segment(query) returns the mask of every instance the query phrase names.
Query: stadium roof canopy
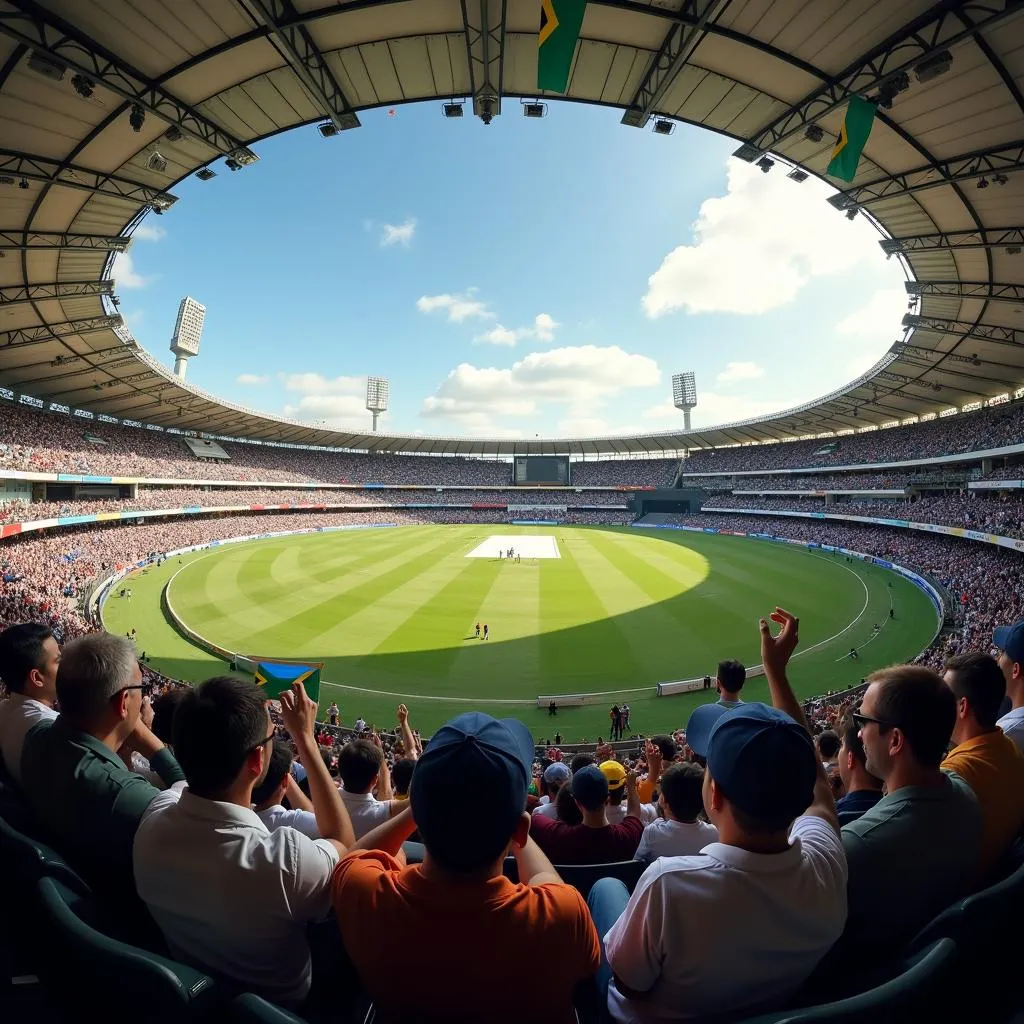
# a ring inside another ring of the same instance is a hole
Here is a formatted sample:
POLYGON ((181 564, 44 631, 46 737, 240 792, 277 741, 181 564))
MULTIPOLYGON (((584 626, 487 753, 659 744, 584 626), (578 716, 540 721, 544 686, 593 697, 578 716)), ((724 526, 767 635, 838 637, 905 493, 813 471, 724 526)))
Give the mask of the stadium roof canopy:
POLYGON ((465 99, 467 116, 519 116, 519 99, 536 97, 537 0, 0 0, 0 384, 51 402, 165 427, 268 440, 379 450, 505 454, 529 452, 640 452, 785 438, 878 425, 988 400, 1024 384, 1024 1, 929 2, 902 0, 589 0, 566 98, 623 108, 625 124, 650 127, 658 117, 702 125, 737 139, 739 155, 755 161, 769 152, 782 159, 771 173, 787 173, 789 164, 823 175, 850 94, 884 99, 855 180, 834 203, 873 217, 887 237, 882 244, 909 271, 908 296, 920 296, 891 350, 871 371, 841 390, 787 413, 714 428, 626 437, 519 441, 339 432, 271 417, 225 402, 179 380, 138 345, 116 314, 109 270, 144 216, 171 206, 175 182, 208 166, 223 174, 226 159, 243 166, 257 140, 299 125, 341 135, 323 144, 341 146, 364 109, 432 99, 465 99), (149 160, 156 143, 167 164, 149 160))

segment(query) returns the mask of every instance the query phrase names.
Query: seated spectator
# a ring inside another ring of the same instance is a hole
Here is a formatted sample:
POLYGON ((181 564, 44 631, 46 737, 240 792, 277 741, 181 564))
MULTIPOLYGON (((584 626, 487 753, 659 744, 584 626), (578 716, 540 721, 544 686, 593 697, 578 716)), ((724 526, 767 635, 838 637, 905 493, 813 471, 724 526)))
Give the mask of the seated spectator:
POLYGON ((172 737, 174 717, 178 706, 188 691, 188 687, 180 686, 172 686, 152 699, 153 720, 151 728, 154 734, 173 752, 172 737))
POLYGON ((745 682, 746 676, 746 668, 737 660, 727 660, 719 663, 716 680, 716 688, 719 695, 718 703, 728 707, 735 707, 742 703, 739 694, 745 682))
POLYGON ((574 826, 583 825, 583 816, 579 806, 572 793, 571 785, 564 785, 559 791, 555 801, 556 811, 555 819, 567 825, 574 826))
POLYGON ((395 762, 391 770, 391 777, 394 800, 403 801, 407 800, 413 774, 416 765, 416 761, 410 758, 401 758, 395 762))
POLYGON ((608 780, 599 767, 591 765, 582 768, 572 776, 570 791, 582 815, 582 824, 574 826, 543 817, 534 817, 532 832, 542 850, 557 864, 584 864, 614 862, 633 859, 643 831, 635 777, 631 772, 625 782, 627 799, 626 816, 620 824, 610 824, 607 816, 608 780))
POLYGON ((956 698, 956 719, 952 735, 954 745, 941 764, 943 770, 955 773, 969 784, 980 805, 982 821, 981 873, 987 874, 1005 854, 1024 826, 1024 756, 1013 741, 996 725, 999 708, 1005 696, 1005 680, 998 664, 990 655, 975 653, 955 657, 948 662, 944 679, 956 698))
POLYGON ((360 839, 377 825, 398 813, 403 807, 403 801, 393 800, 388 766, 377 736, 376 741, 357 739, 345 744, 338 756, 338 770, 343 786, 341 796, 350 817, 356 838, 360 839))
POLYGON ((292 771, 293 758, 291 749, 287 742, 278 738, 273 741, 269 762, 263 779, 254 788, 252 794, 253 810, 271 833, 282 826, 292 827, 312 840, 321 838, 312 802, 302 791, 292 771), (289 804, 288 810, 282 804, 286 798, 289 804))
POLYGON ((676 742, 672 736, 662 734, 653 736, 644 743, 644 755, 647 762, 648 770, 646 777, 638 782, 638 794, 642 803, 650 803, 653 799, 659 778, 665 764, 672 764, 676 758, 678 750, 676 742))
POLYGON ((0 763, 16 783, 21 781, 21 757, 26 735, 42 722, 52 722, 56 717, 56 680, 60 656, 60 649, 51 629, 43 623, 30 622, 11 626, 0 634, 0 674, 9 695, 0 702, 0 763))
POLYGON ((956 720, 956 698, 935 672, 925 667, 905 665, 884 669, 871 675, 859 712, 855 713, 868 771, 885 782, 886 795, 858 819, 841 827, 849 868, 849 917, 843 940, 847 967, 859 959, 876 961, 896 951, 939 912, 965 894, 978 872, 983 822, 977 800, 966 781, 940 769, 956 720))
POLYGON ((144 686, 133 643, 128 638, 100 632, 73 640, 63 648, 56 681, 56 694, 62 713, 52 724, 34 729, 27 737, 22 758, 23 791, 32 812, 56 847, 100 894, 120 897, 132 892, 132 843, 145 811, 177 801, 185 776, 171 752, 154 735, 141 718, 144 686), (141 776, 127 769, 119 754, 134 752, 147 759, 151 769, 170 789, 162 792, 141 776))
POLYGON ((523 1021, 573 1022, 572 993, 576 983, 596 973, 600 960, 599 939, 578 891, 564 883, 530 835, 531 820, 525 809, 532 768, 532 738, 523 723, 469 712, 440 727, 421 757, 413 777, 409 809, 373 830, 365 839, 374 851, 345 857, 335 873, 333 899, 341 934, 363 981, 385 1021, 400 1021, 428 1013, 431 1017, 519 1024, 523 1021), (424 864, 405 867, 393 857, 415 825, 426 847, 424 864), (502 874, 503 861, 511 846, 522 882, 514 884, 502 874), (554 966, 523 984, 523 965, 534 961, 554 966), (406 950, 396 976, 395 937, 406 950))
POLYGON ((882 797, 883 781, 872 774, 866 768, 864 747, 860 740, 859 727, 851 715, 847 715, 840 726, 841 742, 838 758, 838 771, 843 787, 843 795, 835 802, 840 825, 856 820, 866 811, 875 806, 882 797))
POLYGON ((761 621, 762 657, 774 707, 753 703, 734 708, 715 706, 717 721, 708 729, 686 730, 690 747, 708 761, 702 790, 706 810, 721 839, 696 856, 660 857, 644 873, 627 903, 625 887, 617 879, 602 879, 592 888, 589 903, 604 940, 607 961, 614 978, 608 986, 608 1009, 615 1022, 671 1021, 734 1013, 779 1000, 796 990, 841 933, 846 913, 846 866, 832 796, 801 709, 786 679, 785 667, 797 643, 797 620, 778 609, 771 617, 784 625, 778 637, 772 637, 766 622, 761 621))
POLYGON ((645 827, 635 858, 649 863, 659 857, 696 855, 709 844, 718 842, 719 836, 717 828, 699 817, 703 811, 703 771, 696 763, 672 764, 660 779, 659 806, 664 817, 653 821, 645 827))
POLYGON ((217 676, 187 693, 175 715, 174 744, 189 784, 179 803, 152 811, 140 826, 134 845, 134 873, 139 894, 148 906, 175 957, 231 979, 276 1002, 298 1007, 310 991, 312 968, 305 926, 330 915, 330 878, 339 859, 354 843, 348 814, 318 752, 314 734, 316 707, 299 683, 280 695, 281 717, 305 763, 321 838, 313 840, 286 824, 271 831, 251 808, 253 790, 269 769, 275 726, 269 715, 264 692, 252 682, 217 676))
MULTIPOLYGON (((626 808, 625 804, 627 771, 618 760, 606 760, 598 766, 608 781, 609 791, 606 812, 607 819, 610 824, 620 824, 626 816, 626 808)), ((651 803, 640 803, 640 821, 645 826, 658 818, 658 808, 651 803)))
POLYGON ((827 774, 831 768, 836 768, 838 764, 838 756, 840 748, 840 739, 837 733, 830 728, 820 733, 815 740, 818 753, 827 774))
POLYGON ((542 775, 541 782, 543 793, 537 807, 533 811, 534 816, 540 815, 553 819, 558 819, 557 800, 559 791, 571 777, 571 772, 564 762, 556 761, 546 767, 542 775))
POLYGON ((1024 752, 1024 619, 1011 626, 1000 626, 994 631, 993 641, 998 652, 998 663, 1003 673, 1006 684, 1006 691, 1011 703, 1011 710, 1000 718, 997 724, 1017 745, 1024 752))

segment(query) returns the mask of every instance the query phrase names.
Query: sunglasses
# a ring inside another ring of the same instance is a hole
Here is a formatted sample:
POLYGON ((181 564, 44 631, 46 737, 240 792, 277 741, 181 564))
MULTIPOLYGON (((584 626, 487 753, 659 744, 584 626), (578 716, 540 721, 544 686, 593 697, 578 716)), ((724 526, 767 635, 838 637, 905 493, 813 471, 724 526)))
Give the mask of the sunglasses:
POLYGON ((864 727, 868 724, 875 724, 881 729, 890 729, 894 727, 894 723, 889 723, 874 717, 865 715, 859 712, 853 712, 851 716, 856 725, 860 728, 864 727))
POLYGON ((111 699, 118 696, 122 693, 134 690, 140 690, 144 697, 152 695, 153 689, 153 684, 149 683, 144 683, 142 684, 132 685, 124 687, 114 693, 111 699))

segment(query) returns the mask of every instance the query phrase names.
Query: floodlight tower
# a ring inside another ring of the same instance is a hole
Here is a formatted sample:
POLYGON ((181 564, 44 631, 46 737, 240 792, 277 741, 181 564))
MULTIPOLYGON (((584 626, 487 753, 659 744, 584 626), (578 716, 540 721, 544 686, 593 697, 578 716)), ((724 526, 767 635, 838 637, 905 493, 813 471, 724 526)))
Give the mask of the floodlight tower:
POLYGON ((689 431, 691 427, 691 420, 690 416, 691 410, 697 406, 697 397, 694 371, 674 374, 672 378, 673 392, 673 399, 675 407, 683 411, 685 430, 689 431))
POLYGON ((198 354, 206 308, 191 297, 186 296, 180 303, 173 336, 169 347, 175 356, 174 374, 180 378, 185 379, 188 359, 198 354))
POLYGON ((389 392, 389 383, 388 379, 372 376, 367 378, 366 408, 372 415, 372 430, 376 433, 379 414, 388 410, 389 392))

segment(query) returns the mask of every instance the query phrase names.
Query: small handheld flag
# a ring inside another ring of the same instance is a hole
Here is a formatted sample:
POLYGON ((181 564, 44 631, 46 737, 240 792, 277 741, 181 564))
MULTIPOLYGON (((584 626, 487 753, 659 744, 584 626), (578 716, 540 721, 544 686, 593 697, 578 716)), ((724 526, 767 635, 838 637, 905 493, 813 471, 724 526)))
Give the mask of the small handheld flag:
POLYGON ((827 174, 848 182, 853 182, 861 154, 871 132, 878 105, 855 95, 850 97, 842 126, 827 169, 827 174))
POLYGON ((258 662, 255 672, 255 680, 258 686, 264 688, 269 699, 275 700, 296 682, 302 682, 308 696, 315 702, 319 701, 321 664, 300 664, 269 662, 258 662))
POLYGON ((586 6, 586 0, 541 0, 540 24, 538 38, 538 64, 537 89, 560 93, 565 92, 586 6))

